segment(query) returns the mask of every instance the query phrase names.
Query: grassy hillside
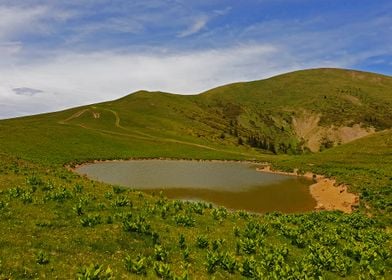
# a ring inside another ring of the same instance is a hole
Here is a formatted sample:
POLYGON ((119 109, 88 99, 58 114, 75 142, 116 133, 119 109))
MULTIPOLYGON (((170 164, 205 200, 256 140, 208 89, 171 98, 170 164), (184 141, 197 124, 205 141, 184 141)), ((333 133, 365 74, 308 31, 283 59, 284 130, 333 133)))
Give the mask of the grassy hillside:
POLYGON ((294 72, 265 80, 224 86, 193 96, 141 91, 117 100, 53 113, 0 121, 0 279, 72 278, 87 279, 138 279, 151 278, 174 279, 239 279, 334 279, 342 277, 349 279, 391 279, 392 149, 392 78, 375 74, 335 69, 317 69, 294 72), (326 175, 346 184, 361 197, 359 208, 351 215, 334 212, 319 212, 290 215, 276 213, 253 215, 243 212, 232 212, 203 203, 190 203, 169 200, 158 194, 152 196, 136 191, 94 182, 80 177, 65 169, 64 165, 99 159, 132 158, 152 158, 161 157, 199 159, 225 159, 267 161, 280 170, 298 169, 326 175))
POLYGON ((317 174, 323 174, 329 177, 337 178, 338 182, 348 184, 351 191, 360 194, 360 207, 365 208, 370 208, 374 211, 379 213, 381 219, 386 219, 388 224, 392 224, 392 130, 385 130, 340 146, 317 153, 304 156, 276 157, 272 158, 276 168, 283 170, 292 170, 299 167, 303 171, 311 171, 317 174))
POLYGON ((303 153, 309 145, 317 150, 321 147, 327 148, 366 134, 366 128, 378 130, 392 128, 392 96, 390 92, 392 85, 392 78, 375 74, 333 69, 321 69, 295 72, 261 81, 228 85, 194 96, 186 96, 143 91, 132 94, 118 100, 76 108, 60 112, 16 119, 0 121, 0 142, 2 150, 28 159, 61 163, 92 158, 101 158, 154 156, 204 158, 253 158, 258 156, 249 146, 265 151, 260 153, 303 153))

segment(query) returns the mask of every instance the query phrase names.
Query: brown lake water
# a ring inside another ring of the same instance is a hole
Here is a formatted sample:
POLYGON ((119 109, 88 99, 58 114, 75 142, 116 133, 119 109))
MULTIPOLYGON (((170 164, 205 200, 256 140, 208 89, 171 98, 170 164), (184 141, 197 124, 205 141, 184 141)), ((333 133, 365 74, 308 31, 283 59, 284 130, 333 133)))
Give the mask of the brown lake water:
POLYGON ((91 179, 107 183, 129 187, 150 193, 162 191, 164 195, 170 198, 208 202, 234 210, 243 210, 260 213, 278 211, 287 213, 311 211, 317 204, 308 191, 312 181, 306 178, 261 172, 256 170, 257 164, 241 162, 233 162, 166 160, 131 160, 129 161, 119 161, 88 164, 78 167, 76 172, 91 179))

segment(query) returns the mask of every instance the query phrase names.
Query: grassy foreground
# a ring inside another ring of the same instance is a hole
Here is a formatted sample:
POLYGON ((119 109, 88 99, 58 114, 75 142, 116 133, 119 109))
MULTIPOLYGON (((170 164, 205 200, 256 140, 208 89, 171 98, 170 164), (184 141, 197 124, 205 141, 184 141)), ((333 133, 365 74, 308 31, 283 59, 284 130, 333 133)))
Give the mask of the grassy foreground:
POLYGON ((261 279, 332 279, 343 277, 350 279, 371 279, 388 278, 391 272, 390 245, 390 236, 381 222, 360 213, 348 215, 337 212, 317 212, 305 214, 287 215, 276 213, 261 215, 252 215, 245 212, 230 212, 223 208, 216 208, 204 203, 189 203, 167 199, 159 195, 149 196, 137 191, 108 186, 79 177, 62 168, 47 168, 7 156, 1 156, 0 228, 1 232, 0 276, 4 279, 34 279, 38 278, 81 279, 161 278, 166 279, 209 279, 213 277, 235 279, 242 278, 261 279))
POLYGON ((392 144, 391 113, 390 78, 367 73, 316 70, 289 74, 265 81, 231 85, 196 96, 189 97, 141 92, 119 100, 43 115, 0 121, 0 279, 140 279, 156 278, 167 279, 322 279, 391 279, 392 144), (64 166, 97 159, 156 158, 223 159, 267 161, 280 170, 299 169, 329 176, 349 185, 352 192, 360 193, 360 205, 352 215, 335 212, 319 212, 289 215, 274 213, 255 215, 244 212, 233 212, 204 203, 190 203, 167 199, 159 194, 152 196, 136 191, 90 181, 67 170, 64 166), (369 136, 316 153, 305 153, 287 118, 298 108, 315 111, 323 116, 319 122, 324 125, 340 125, 348 119, 374 126, 380 131, 369 136), (346 108, 337 119, 334 109, 337 105, 346 108), (262 132, 266 139, 255 136, 255 131, 262 132), (273 119, 264 118, 272 112, 267 108, 273 108, 273 119), (321 71, 327 71, 328 75, 319 79, 321 71), (269 99, 273 92, 281 99, 269 99), (334 100, 334 106, 324 99, 334 100), (358 99, 347 99, 347 94, 358 99))

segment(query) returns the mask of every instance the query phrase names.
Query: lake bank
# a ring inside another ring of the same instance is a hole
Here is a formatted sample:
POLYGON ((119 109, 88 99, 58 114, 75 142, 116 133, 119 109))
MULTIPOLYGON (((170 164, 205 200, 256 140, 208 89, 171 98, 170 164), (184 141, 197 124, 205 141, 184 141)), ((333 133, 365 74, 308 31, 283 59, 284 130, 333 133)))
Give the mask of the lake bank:
POLYGON ((299 174, 296 169, 294 172, 287 172, 272 170, 270 165, 266 165, 258 169, 258 171, 269 173, 288 175, 295 176, 302 176, 314 180, 314 182, 309 188, 310 193, 317 203, 315 210, 339 210, 345 213, 351 213, 354 206, 358 205, 359 201, 359 196, 348 192, 348 186, 341 184, 337 185, 336 180, 321 175, 317 175, 310 172, 303 174, 299 174))

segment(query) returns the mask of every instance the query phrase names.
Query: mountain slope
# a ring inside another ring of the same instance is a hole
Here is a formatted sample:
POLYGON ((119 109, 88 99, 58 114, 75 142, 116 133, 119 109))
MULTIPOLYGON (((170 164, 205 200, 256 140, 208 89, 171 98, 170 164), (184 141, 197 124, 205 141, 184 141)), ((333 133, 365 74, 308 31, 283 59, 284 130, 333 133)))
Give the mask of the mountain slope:
POLYGON ((221 107, 223 112, 231 112, 233 117, 238 119, 242 130, 246 135, 266 130, 265 126, 274 128, 275 132, 272 136, 275 143, 283 143, 276 134, 285 134, 286 138, 292 136, 297 140, 302 140, 304 145, 314 151, 318 150, 321 144, 333 145, 339 143, 344 143, 363 136, 377 129, 384 129, 392 127, 392 119, 389 117, 392 111, 392 78, 374 74, 355 71, 335 69, 315 69, 290 73, 260 81, 234 84, 217 88, 201 95, 217 106, 221 107), (237 112, 232 113, 235 107, 237 112))
POLYGON ((294 72, 259 81, 233 84, 219 87, 198 95, 191 96, 175 95, 166 93, 141 91, 113 101, 90 105, 54 113, 0 121, 0 142, 2 151, 12 153, 28 159, 44 159, 48 161, 65 162, 95 158, 137 157, 144 156, 231 158, 253 158, 270 153, 302 153, 307 150, 315 151, 351 141, 379 130, 392 128, 392 77, 349 70, 331 69, 315 69, 294 72), (64 149, 57 149, 60 142, 64 149))

